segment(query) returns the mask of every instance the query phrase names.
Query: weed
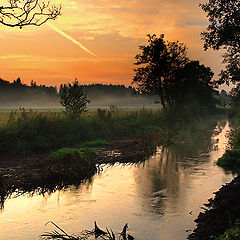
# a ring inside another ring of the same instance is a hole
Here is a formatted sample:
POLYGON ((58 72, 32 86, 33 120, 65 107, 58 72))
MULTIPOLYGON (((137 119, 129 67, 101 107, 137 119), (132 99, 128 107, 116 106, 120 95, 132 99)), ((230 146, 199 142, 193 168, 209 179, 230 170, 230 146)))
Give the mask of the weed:
POLYGON ((54 152, 53 152, 49 155, 49 159, 57 160, 58 161, 64 164, 71 164, 73 168, 90 168, 93 166, 95 166, 95 158, 97 154, 96 151, 90 148, 63 148, 59 150, 54 152))

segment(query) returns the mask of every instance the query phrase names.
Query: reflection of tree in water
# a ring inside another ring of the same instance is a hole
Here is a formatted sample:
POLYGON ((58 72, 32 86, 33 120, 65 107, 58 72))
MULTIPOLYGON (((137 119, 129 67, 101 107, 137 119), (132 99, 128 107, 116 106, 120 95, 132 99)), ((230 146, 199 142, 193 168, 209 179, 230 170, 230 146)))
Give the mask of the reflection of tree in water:
POLYGON ((93 182, 93 177, 90 177, 83 180, 81 180, 73 182, 62 182, 57 184, 51 183, 43 185, 45 186, 40 186, 34 189, 24 188, 11 191, 10 189, 6 190, 5 191, 6 188, 0 177, 0 211, 4 209, 4 204, 6 200, 24 195, 29 196, 27 197, 32 197, 36 195, 41 195, 46 199, 51 196, 51 194, 55 193, 57 191, 62 191, 69 190, 74 193, 81 191, 85 191, 91 188, 92 188, 93 182))
MULTIPOLYGON (((168 146, 160 147, 155 155, 143 164, 143 167, 138 168, 134 173, 137 184, 137 188, 143 207, 146 211, 154 214, 155 215, 164 215, 165 200, 167 195, 168 201, 172 201, 172 208, 176 207, 178 201, 184 201, 183 199, 179 199, 180 195, 179 192, 186 191, 186 186, 191 181, 191 175, 194 169, 199 169, 201 165, 210 161, 209 154, 208 154, 212 149, 213 142, 212 141, 212 137, 217 136, 226 124, 226 121, 219 121, 218 123, 211 121, 207 122, 202 122, 201 124, 188 126, 188 127, 181 131, 178 137, 178 141, 168 146)), ((181 197, 185 195, 182 193, 181 197)))

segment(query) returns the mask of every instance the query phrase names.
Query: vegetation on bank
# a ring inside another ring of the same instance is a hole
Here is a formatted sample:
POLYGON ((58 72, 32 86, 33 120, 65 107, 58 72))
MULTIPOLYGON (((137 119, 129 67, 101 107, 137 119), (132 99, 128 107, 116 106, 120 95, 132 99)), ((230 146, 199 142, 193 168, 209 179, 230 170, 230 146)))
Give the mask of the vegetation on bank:
POLYGON ((93 167, 94 168, 96 162, 95 160, 97 153, 94 149, 90 148, 62 148, 58 150, 53 152, 49 155, 49 159, 55 160, 61 162, 71 162, 71 166, 74 168, 81 168, 88 169, 93 167))
POLYGON ((234 223, 236 224, 231 228, 225 231, 225 233, 220 236, 214 239, 217 240, 239 240, 240 238, 240 220, 238 220, 234 223))
POLYGON ((181 129, 190 122, 193 122, 201 118, 193 118, 192 113, 188 111, 178 117, 178 122, 176 119, 177 112, 173 114, 159 110, 143 109, 125 112, 117 110, 114 111, 101 109, 93 113, 86 113, 82 114, 81 118, 72 118, 62 112, 54 113, 49 112, 45 113, 31 111, 27 111, 23 109, 19 112, 12 112, 9 116, 8 121, 4 124, 0 125, 0 138, 2 139, 0 143, 0 154, 23 154, 43 152, 48 152, 55 149, 59 149, 65 147, 94 147, 106 145, 108 141, 121 138, 128 138, 135 137, 146 134, 152 134, 157 131, 161 131, 164 138, 173 137, 181 129))
POLYGON ((226 150, 226 151, 222 157, 217 160, 217 165, 224 168, 229 169, 231 169, 235 170, 240 168, 240 149, 238 148, 234 148, 230 150, 226 150))
MULTIPOLYGON (((13 113, 11 114, 7 123, 0 126, 0 137, 2 140, 0 143, 0 153, 4 153, 23 154, 27 153, 47 151, 64 147, 75 146, 75 145, 79 146, 87 142, 99 139, 107 141, 123 137, 128 137, 142 135, 146 133, 152 133, 158 129, 163 129, 166 124, 165 116, 161 111, 143 110, 127 112, 113 112, 106 110, 102 110, 92 114, 85 114, 80 118, 70 118, 63 113, 54 114, 50 113, 39 113, 30 111, 30 112, 23 111, 19 114, 13 113)), ((92 142, 86 144, 89 146, 97 144, 92 142)))
POLYGON ((217 160, 217 165, 227 169, 238 170, 240 169, 240 125, 236 126, 231 130, 229 138, 229 144, 228 148, 222 157, 217 160))
MULTIPOLYGON (((227 240, 228 239, 233 239, 235 238, 226 238, 228 237, 231 228, 239 227, 238 223, 238 219, 240 219, 240 206, 239 202, 240 194, 240 176, 237 177, 227 184, 222 186, 218 191, 214 193, 215 197, 208 200, 208 204, 204 204, 205 211, 200 213, 195 221, 197 226, 194 230, 193 233, 188 236, 188 240, 203 240, 218 239, 219 235, 221 240, 223 239, 227 240)), ((239 237, 235 239, 240 239, 239 237)))
POLYGON ((105 140, 102 140, 98 139, 96 140, 87 142, 82 144, 81 147, 90 147, 92 148, 97 147, 101 147, 108 146, 109 144, 109 142, 105 140))

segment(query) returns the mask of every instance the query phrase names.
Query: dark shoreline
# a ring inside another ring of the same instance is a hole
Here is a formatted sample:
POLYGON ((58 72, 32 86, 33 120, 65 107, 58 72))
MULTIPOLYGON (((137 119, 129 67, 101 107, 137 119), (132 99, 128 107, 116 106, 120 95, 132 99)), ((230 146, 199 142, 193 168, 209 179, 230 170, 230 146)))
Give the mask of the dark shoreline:
POLYGON ((118 162, 123 163, 134 163, 143 161, 153 154, 154 154, 158 145, 162 145, 164 143, 159 141, 159 135, 157 134, 145 135, 133 138, 123 139, 113 141, 108 146, 101 148, 96 148, 98 153, 95 160, 96 166, 90 169, 75 169, 67 164, 61 164, 57 161, 53 161, 48 158, 49 152, 27 156, 21 156, 1 157, 0 160, 1 167, 0 168, 0 202, 3 202, 15 192, 17 191, 19 195, 29 192, 39 191, 43 193, 46 192, 50 192, 63 187, 74 184, 78 185, 83 181, 92 177, 96 173, 98 172, 98 165, 103 164, 113 164, 118 162))
POLYGON ((231 182, 224 185, 216 192, 214 193, 215 197, 208 200, 208 203, 204 204, 206 209, 205 211, 200 213, 195 221, 197 225, 192 234, 191 233, 188 237, 189 240, 212 240, 222 234, 228 229, 233 227, 236 221, 236 220, 240 219, 240 175, 236 176, 231 182))
MULTIPOLYGON (((21 156, 3 157, 0 158, 1 167, 0 168, 0 207, 3 206, 5 200, 18 190, 20 194, 35 192, 41 193, 54 191, 73 184, 78 185, 86 179, 91 181, 91 177, 99 170, 97 168, 92 171, 77 171, 69 166, 66 170, 63 165, 59 170, 59 165, 51 163, 54 171, 49 172, 49 160, 48 158, 49 152, 25 157, 21 156)), ((209 200, 209 203, 205 206, 207 210, 203 213, 200 213, 196 220, 197 226, 193 233, 189 235, 188 240, 212 240, 212 236, 217 236, 225 232, 225 230, 232 227, 237 219, 240 218, 240 203, 237 202, 240 197, 240 176, 238 176, 215 193, 215 198, 209 200)), ((107 146, 96 149, 98 153, 96 159, 96 165, 105 164, 114 164, 118 162, 123 163, 134 163, 143 161, 156 152, 157 146, 167 145, 169 142, 160 141, 161 137, 158 133, 129 138, 114 140, 107 146)))

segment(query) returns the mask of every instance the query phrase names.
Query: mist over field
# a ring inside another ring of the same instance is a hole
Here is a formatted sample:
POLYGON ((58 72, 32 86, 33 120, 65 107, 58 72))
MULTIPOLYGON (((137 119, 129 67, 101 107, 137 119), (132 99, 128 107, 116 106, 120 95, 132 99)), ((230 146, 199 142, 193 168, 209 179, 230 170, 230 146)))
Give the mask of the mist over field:
MULTIPOLYGON (((0 80, 0 109, 17 108, 60 108, 61 104, 59 103, 60 99, 58 92, 56 87, 48 87, 44 85, 38 85, 34 82, 29 86, 22 84, 20 79, 18 79, 12 83, 8 82, 9 81, 0 80)), ((123 85, 110 85, 94 84, 92 85, 84 85, 83 88, 90 102, 88 105, 89 108, 105 108, 111 106, 109 105, 120 107, 159 107, 159 97, 152 95, 141 95, 136 93, 132 87, 126 87, 123 85)))

